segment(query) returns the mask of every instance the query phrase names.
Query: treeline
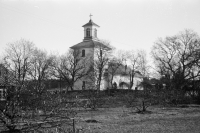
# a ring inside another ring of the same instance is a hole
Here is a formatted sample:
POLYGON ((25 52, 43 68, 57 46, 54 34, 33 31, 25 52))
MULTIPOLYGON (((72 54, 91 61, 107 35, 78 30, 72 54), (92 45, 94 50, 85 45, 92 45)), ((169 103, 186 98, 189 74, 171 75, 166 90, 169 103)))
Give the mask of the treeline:
MULTIPOLYGON (((171 36, 164 38, 159 38, 155 43, 152 48, 151 54, 154 61, 155 67, 155 69, 160 78, 159 78, 161 86, 165 85, 164 86, 165 89, 164 89, 166 97, 167 97, 176 104, 180 102, 189 97, 193 99, 198 100, 200 103, 200 39, 197 33, 191 30, 184 30, 184 31, 177 34, 178 35, 171 36)), ((158 90, 161 87, 157 86, 158 90)))

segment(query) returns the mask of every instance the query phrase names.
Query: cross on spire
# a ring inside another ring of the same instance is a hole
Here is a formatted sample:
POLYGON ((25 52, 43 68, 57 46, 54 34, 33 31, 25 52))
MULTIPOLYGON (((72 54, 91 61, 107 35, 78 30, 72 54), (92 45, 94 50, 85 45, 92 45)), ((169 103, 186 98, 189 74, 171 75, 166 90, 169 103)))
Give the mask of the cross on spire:
POLYGON ((91 17, 94 15, 90 14, 89 17, 90 15, 90 19, 91 21, 91 17))

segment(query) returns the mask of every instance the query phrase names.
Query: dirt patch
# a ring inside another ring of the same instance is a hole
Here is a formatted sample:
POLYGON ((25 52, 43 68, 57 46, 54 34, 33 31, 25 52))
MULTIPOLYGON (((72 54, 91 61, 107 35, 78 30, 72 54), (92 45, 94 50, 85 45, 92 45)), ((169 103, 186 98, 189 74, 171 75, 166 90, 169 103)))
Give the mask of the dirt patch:
POLYGON ((99 123, 99 121, 92 119, 88 119, 90 120, 86 120, 85 122, 90 123, 99 123))

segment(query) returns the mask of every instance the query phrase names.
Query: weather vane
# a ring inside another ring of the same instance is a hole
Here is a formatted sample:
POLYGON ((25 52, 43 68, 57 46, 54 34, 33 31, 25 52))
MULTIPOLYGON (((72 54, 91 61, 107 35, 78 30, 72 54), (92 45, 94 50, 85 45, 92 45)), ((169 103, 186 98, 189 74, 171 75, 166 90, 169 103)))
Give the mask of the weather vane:
POLYGON ((90 20, 93 15, 91 14, 90 14, 89 17, 90 15, 90 20))

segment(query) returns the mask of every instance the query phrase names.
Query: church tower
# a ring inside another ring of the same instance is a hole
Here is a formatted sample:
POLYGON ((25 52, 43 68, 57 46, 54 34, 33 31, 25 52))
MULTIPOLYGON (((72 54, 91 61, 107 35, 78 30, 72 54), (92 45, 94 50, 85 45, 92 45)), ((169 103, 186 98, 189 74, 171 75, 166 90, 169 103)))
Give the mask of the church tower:
POLYGON ((90 15, 90 19, 89 22, 82 26, 83 28, 84 26, 84 40, 82 41, 92 40, 90 39, 94 40, 98 40, 97 35, 97 29, 100 27, 92 21, 91 16, 93 15, 90 15))
MULTIPOLYGON (((92 15, 90 15, 90 19, 89 22, 82 26, 84 29, 84 37, 83 41, 79 43, 74 45, 71 47, 70 48, 74 50, 80 51, 80 60, 81 58, 83 62, 88 61, 88 68, 85 69, 89 69, 89 67, 93 67, 94 69, 94 62, 96 58, 95 54, 95 50, 96 51, 101 47, 105 48, 109 50, 111 49, 100 41, 97 36, 97 30, 100 26, 93 22, 91 18, 92 15), (90 60, 85 60, 85 59, 89 59, 90 60)), ((95 77, 90 78, 92 77, 91 76, 89 77, 86 76, 81 79, 74 84, 74 88, 75 90, 90 89, 89 86, 91 86, 91 82, 93 82, 95 85, 95 77), (93 81, 90 80, 93 79, 93 81)), ((103 83, 101 89, 104 89, 104 82, 101 83, 103 83)))

